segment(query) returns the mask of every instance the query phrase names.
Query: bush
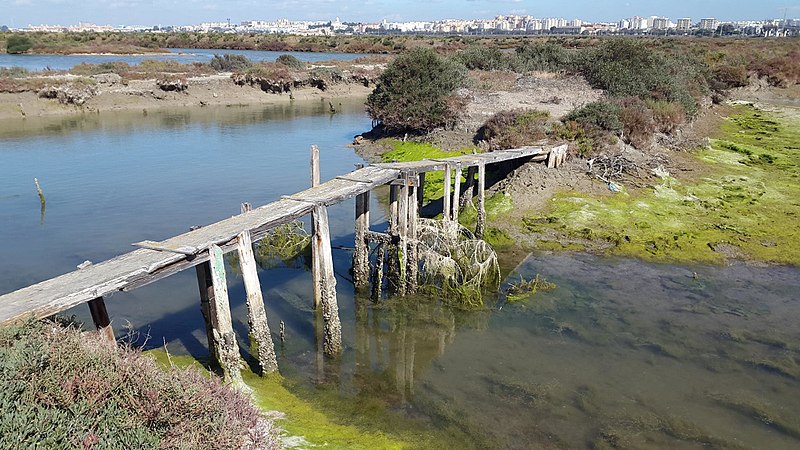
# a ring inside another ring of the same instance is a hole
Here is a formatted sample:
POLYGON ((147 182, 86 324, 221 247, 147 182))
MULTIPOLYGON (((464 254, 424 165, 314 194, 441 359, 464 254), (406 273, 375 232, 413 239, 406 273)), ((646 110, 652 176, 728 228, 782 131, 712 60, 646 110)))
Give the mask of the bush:
POLYGON ((646 102, 648 107, 652 112, 654 121, 655 121, 656 130, 662 133, 672 133, 681 124, 686 120, 686 115, 684 109, 680 104, 672 102, 651 100, 646 102))
POLYGON ((0 448, 175 448, 196 449, 213 447, 223 449, 256 448, 280 448, 275 428, 261 417, 246 395, 223 385, 219 380, 206 378, 194 369, 162 371, 152 359, 136 351, 107 344, 96 335, 85 335, 75 328, 66 328, 51 322, 36 322, 20 327, 4 327, 0 329, 0 403, 3 407, 0 419, 0 448))
POLYGON ((559 45, 547 43, 546 44, 534 43, 517 47, 512 64, 516 71, 520 72, 535 71, 544 71, 555 72, 569 70, 573 67, 573 53, 559 45))
POLYGON ((294 56, 288 54, 284 54, 276 57, 276 63, 284 65, 294 69, 306 69, 306 63, 305 63, 294 56))
POLYGON ((96 64, 81 63, 73 67, 70 71, 71 74, 88 76, 109 73, 115 73, 121 75, 130 71, 131 69, 130 65, 125 62, 117 61, 115 62, 107 62, 96 64))
POLYGON ((646 148, 651 143, 656 127, 652 112, 647 106, 644 101, 637 97, 627 97, 618 101, 620 109, 619 117, 623 127, 623 136, 624 140, 639 149, 646 148))
POLYGON ((244 55, 230 54, 219 55, 215 54, 210 62, 210 66, 218 72, 231 72, 243 70, 253 65, 252 62, 246 57, 244 55))
POLYGON ((713 69, 710 82, 713 90, 717 92, 737 87, 742 87, 748 85, 748 77, 745 65, 720 64, 713 69))
POLYGON ((620 119, 620 108, 615 104, 605 101, 597 101, 588 104, 569 113, 564 119, 566 121, 573 121, 587 129, 595 129, 609 131, 619 134, 623 129, 623 125, 620 119))
POLYGON ((452 59, 457 62, 464 65, 468 70, 501 70, 508 67, 508 61, 498 49, 494 48, 489 48, 478 46, 471 46, 453 55, 452 59))
POLYGON ((518 110, 499 112, 486 121, 481 130, 482 138, 488 142, 491 150, 518 148, 547 138, 549 127, 548 123, 549 113, 545 111, 533 110, 518 110))
POLYGON ((28 37, 24 36, 12 35, 8 37, 6 44, 6 50, 8 54, 19 54, 27 52, 33 45, 32 41, 28 37))
POLYGON ((366 105, 368 114, 389 132, 426 132, 442 126, 453 126, 465 109, 465 100, 457 95, 456 90, 466 84, 466 75, 463 66, 441 57, 431 49, 417 48, 396 58, 379 77, 375 88, 368 98, 366 105))

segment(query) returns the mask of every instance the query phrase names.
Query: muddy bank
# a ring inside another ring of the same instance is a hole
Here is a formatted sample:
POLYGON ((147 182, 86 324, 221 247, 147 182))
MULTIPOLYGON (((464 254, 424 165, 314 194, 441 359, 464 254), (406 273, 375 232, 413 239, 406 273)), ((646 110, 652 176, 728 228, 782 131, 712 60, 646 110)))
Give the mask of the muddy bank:
POLYGON ((330 101, 334 110, 338 99, 366 98, 372 89, 357 83, 341 83, 328 86, 323 90, 312 87, 302 87, 287 93, 278 94, 265 92, 258 87, 247 85, 236 85, 228 73, 216 75, 186 78, 185 86, 172 90, 155 79, 122 81, 114 77, 94 77, 92 83, 70 87, 63 95, 55 91, 50 98, 42 98, 41 91, 28 91, 16 93, 0 93, 0 120, 34 117, 60 116, 87 113, 98 113, 114 111, 141 111, 187 107, 286 104, 293 102, 330 101))

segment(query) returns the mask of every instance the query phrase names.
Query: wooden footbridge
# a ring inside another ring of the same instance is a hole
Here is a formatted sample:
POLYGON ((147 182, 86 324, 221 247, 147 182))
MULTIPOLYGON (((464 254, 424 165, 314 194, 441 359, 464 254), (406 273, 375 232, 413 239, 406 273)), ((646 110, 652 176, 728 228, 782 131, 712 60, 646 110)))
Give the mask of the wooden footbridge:
POLYGON ((74 271, 4 295, 0 296, 0 323, 5 324, 30 318, 46 318, 80 304, 88 303, 95 326, 110 342, 115 339, 103 297, 119 291, 130 291, 192 267, 196 269, 210 352, 227 379, 239 380, 239 350, 232 326, 223 254, 237 251, 247 297, 250 335, 257 345, 257 358, 264 372, 277 371, 277 363, 251 244, 266 236, 271 229, 310 214, 312 218, 312 266, 314 307, 321 307, 324 331, 323 346, 325 355, 336 356, 342 350, 341 334, 328 223, 327 207, 355 196, 355 247, 353 259, 353 277, 356 290, 368 289, 372 277, 373 293, 380 293, 383 277, 383 245, 379 246, 378 261, 370 271, 369 244, 375 242, 399 247, 392 254, 399 255, 393 267, 403 267, 395 283, 395 291, 401 295, 415 291, 417 274, 416 229, 426 172, 445 171, 444 220, 458 221, 459 206, 462 202, 461 169, 467 170, 464 196, 476 189, 478 217, 476 234, 481 237, 485 221, 484 195, 486 182, 485 165, 510 161, 546 161, 549 167, 559 166, 566 153, 566 146, 551 148, 531 147, 416 162, 372 164, 321 184, 319 177, 319 149, 311 147, 311 188, 254 209, 244 203, 240 214, 159 242, 147 241, 136 243, 136 250, 96 264, 91 264, 74 271), (390 216, 388 233, 369 231, 369 199, 371 190, 390 184, 390 216))

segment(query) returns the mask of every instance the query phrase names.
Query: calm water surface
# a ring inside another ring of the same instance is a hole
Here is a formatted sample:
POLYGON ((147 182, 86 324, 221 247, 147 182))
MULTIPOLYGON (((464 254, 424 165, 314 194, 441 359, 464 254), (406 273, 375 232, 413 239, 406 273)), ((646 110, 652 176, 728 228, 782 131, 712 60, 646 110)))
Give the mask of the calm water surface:
MULTIPOLYGON (((486 311, 464 312, 425 298, 388 299, 377 303, 354 297, 347 270, 351 256, 353 201, 330 209, 345 352, 336 365, 319 358, 310 298, 310 273, 302 269, 273 269, 260 272, 272 330, 278 330, 278 320, 286 322, 287 342, 279 349, 281 370, 303 395, 368 406, 428 428, 443 429, 455 445, 468 448, 798 448, 800 444, 800 330, 796 325, 800 310, 800 270, 793 268, 720 267, 657 265, 626 259, 608 259, 579 254, 530 256, 509 277, 541 275, 559 287, 513 304, 494 298, 486 311)), ((71 270, 85 260, 100 261, 131 249, 130 243, 146 239, 158 240, 237 213, 242 200, 258 205, 307 187, 309 144, 321 145, 323 180, 346 172, 362 160, 344 145, 370 125, 359 104, 343 105, 341 114, 329 115, 326 104, 301 107, 223 108, 147 114, 84 116, 80 118, 0 122, 0 232, 4 264, 0 268, 0 293, 71 270), (42 218, 32 178, 40 178, 48 206, 42 218)), ((208 355, 193 270, 131 293, 114 295, 106 301, 118 334, 128 322, 156 347, 166 342, 171 352, 208 355)), ((241 280, 229 267, 229 284, 235 327, 240 336, 246 336, 246 311, 241 280)), ((380 229, 385 221, 380 205, 372 204, 374 229, 380 229)), ((88 321, 85 306, 70 311, 88 321)))
POLYGON ((244 50, 200 49, 190 49, 176 48, 168 50, 173 54, 133 55, 38 55, 32 54, 18 55, 0 54, 0 67, 21 67, 30 71, 55 70, 68 70, 81 63, 98 64, 115 61, 122 61, 134 66, 145 60, 175 61, 185 64, 196 62, 209 63, 215 54, 234 54, 243 55, 253 61, 273 61, 282 54, 291 54, 302 61, 313 62, 332 60, 351 60, 368 55, 362 54, 344 53, 304 52, 287 52, 244 50))

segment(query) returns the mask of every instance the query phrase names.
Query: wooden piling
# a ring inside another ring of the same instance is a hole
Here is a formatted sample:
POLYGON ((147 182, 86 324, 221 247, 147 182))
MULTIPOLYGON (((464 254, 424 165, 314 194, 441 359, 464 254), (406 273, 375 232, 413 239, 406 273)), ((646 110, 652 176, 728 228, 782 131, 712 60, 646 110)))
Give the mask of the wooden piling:
POLYGON ((394 274, 395 278, 393 281, 396 293, 402 296, 406 294, 407 282, 408 230, 409 200, 410 202, 408 187, 410 180, 407 174, 406 174, 399 189, 398 198, 398 225, 397 223, 399 242, 393 256, 396 258, 397 273, 394 274))
POLYGON ((452 206, 452 212, 451 216, 453 221, 457 223, 459 214, 460 203, 461 189, 461 163, 456 164, 454 176, 455 178, 454 182, 454 186, 452 206))
POLYGON ((485 201, 485 164, 482 163, 478 165, 478 202, 477 208, 478 210, 475 234, 477 238, 482 239, 484 232, 486 218, 485 201))
POLYGON ((353 258, 353 279, 356 290, 361 291, 368 287, 369 283, 369 248, 366 234, 369 229, 369 213, 370 191, 367 191, 356 196, 355 205, 355 242, 353 258))
MULTIPOLYGON (((253 252, 251 234, 248 229, 238 235, 237 249, 246 295, 246 301, 248 309, 249 336, 252 350, 259 362, 262 373, 272 373, 278 370, 277 360, 274 345, 269 327, 260 284, 257 271, 257 267, 253 252)), ((251 206, 245 202, 242 206, 243 213, 251 210, 251 206)))
POLYGON ((424 199, 424 190, 426 174, 425 172, 420 172, 418 176, 418 182, 416 187, 417 197, 418 209, 423 207, 424 199))
MULTIPOLYGON (((400 186, 396 184, 390 184, 389 207, 389 225, 388 234, 393 237, 397 237, 399 232, 399 204, 398 199, 400 186)), ((385 250, 388 257, 386 260, 386 276, 388 280, 388 285, 389 289, 394 291, 396 287, 395 281, 398 277, 399 269, 397 266, 397 260, 394 256, 397 251, 396 242, 389 244, 385 250)))
POLYGON ((88 302, 88 304, 92 319, 97 331, 104 339, 110 343, 116 343, 115 337, 107 311, 103 297, 98 297, 88 302))
POLYGON ((373 301, 380 301, 383 282, 383 270, 386 248, 386 244, 380 243, 376 249, 376 261, 373 270, 372 280, 373 280, 371 297, 373 301))
POLYGON ((228 295, 225 269, 222 249, 216 245, 212 245, 209 249, 209 258, 214 295, 210 300, 211 319, 214 344, 216 350, 225 381, 240 385, 243 383, 241 378, 239 348, 233 329, 228 295))
MULTIPOLYGON (((320 289, 321 284, 317 277, 321 272, 320 261, 320 257, 317 252, 318 248, 312 244, 311 252, 312 262, 312 281, 313 289, 312 300, 313 308, 316 309, 322 296, 320 289)), ((310 181, 311 187, 319 186, 320 182, 319 151, 318 145, 311 145, 310 150, 310 181)), ((312 228, 312 239, 316 229, 315 223, 316 216, 314 211, 311 216, 312 228)))
POLYGON ((209 353, 212 361, 219 366, 221 366, 221 362, 218 357, 214 343, 214 337, 213 330, 211 304, 214 297, 214 291, 211 274, 210 262, 205 262, 195 266, 198 283, 200 298, 201 312, 205 323, 206 335, 209 349, 209 353))
POLYGON ((473 193, 475 185, 475 176, 477 172, 477 166, 470 166, 467 170, 466 181, 464 187, 463 193, 461 197, 459 205, 462 208, 468 203, 472 200, 474 193, 473 193))
POLYGON ((417 202, 419 186, 409 186, 408 216, 407 251, 408 251, 407 264, 407 281, 406 290, 408 294, 413 294, 417 291, 418 285, 418 263, 419 259, 418 230, 419 203, 417 202))
POLYGON ((315 206, 313 210, 314 220, 314 230, 312 240, 313 251, 318 256, 317 263, 313 265, 315 289, 320 292, 319 305, 321 305, 324 324, 323 350, 325 355, 329 357, 337 356, 342 350, 341 324, 338 312, 338 306, 336 292, 336 282, 333 265, 328 219, 327 208, 323 206, 315 206))
POLYGON ((451 204, 451 167, 448 163, 444 172, 444 194, 443 201, 444 199, 443 210, 443 220, 446 222, 450 220, 451 204))

